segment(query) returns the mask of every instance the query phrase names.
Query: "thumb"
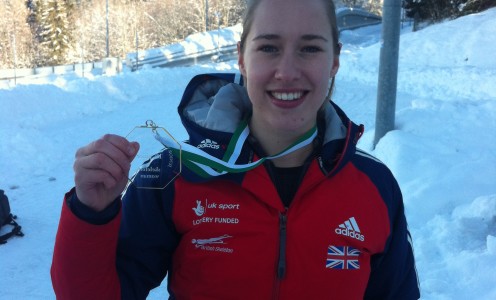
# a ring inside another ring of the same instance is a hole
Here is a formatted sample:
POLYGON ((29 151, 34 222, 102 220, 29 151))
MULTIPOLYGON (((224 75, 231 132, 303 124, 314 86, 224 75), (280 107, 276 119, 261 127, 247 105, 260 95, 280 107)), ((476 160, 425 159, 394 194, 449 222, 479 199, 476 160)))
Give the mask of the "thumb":
POLYGON ((131 161, 135 158, 140 148, 140 144, 137 142, 131 142, 128 148, 128 154, 131 161))

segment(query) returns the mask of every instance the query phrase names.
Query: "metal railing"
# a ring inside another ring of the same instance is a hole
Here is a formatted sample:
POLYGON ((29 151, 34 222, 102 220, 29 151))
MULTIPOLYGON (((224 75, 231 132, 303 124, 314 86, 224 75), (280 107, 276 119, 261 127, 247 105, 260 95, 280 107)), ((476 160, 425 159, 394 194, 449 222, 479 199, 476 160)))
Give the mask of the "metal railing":
POLYGON ((171 53, 165 53, 146 56, 142 56, 134 54, 129 54, 125 62, 127 67, 134 71, 139 69, 146 65, 152 67, 165 67, 186 66, 201 63, 216 62, 233 59, 237 56, 237 44, 223 46, 215 49, 207 49, 195 52, 191 52, 179 51, 171 53))

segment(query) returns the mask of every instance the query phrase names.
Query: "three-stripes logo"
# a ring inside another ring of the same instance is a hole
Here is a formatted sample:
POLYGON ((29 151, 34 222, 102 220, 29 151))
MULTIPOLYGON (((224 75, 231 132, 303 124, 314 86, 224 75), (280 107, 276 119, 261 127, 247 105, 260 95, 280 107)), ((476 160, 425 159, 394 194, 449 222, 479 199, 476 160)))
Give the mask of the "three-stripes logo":
POLYGON ((201 149, 204 148, 219 149, 220 147, 217 142, 213 141, 209 139, 206 139, 204 140, 196 147, 201 149))
POLYGON ((360 229, 354 217, 351 217, 346 221, 342 224, 339 225, 335 230, 336 233, 342 235, 354 238, 361 241, 364 241, 365 237, 361 234, 360 229))

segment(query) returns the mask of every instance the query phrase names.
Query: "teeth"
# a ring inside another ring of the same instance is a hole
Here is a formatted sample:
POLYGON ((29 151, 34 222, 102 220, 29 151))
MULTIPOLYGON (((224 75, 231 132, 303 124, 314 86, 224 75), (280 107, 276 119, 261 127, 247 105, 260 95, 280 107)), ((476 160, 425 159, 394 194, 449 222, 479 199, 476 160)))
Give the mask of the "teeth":
POLYGON ((272 94, 276 99, 285 101, 289 101, 301 98, 301 97, 303 94, 302 92, 288 93, 281 93, 273 92, 272 94))

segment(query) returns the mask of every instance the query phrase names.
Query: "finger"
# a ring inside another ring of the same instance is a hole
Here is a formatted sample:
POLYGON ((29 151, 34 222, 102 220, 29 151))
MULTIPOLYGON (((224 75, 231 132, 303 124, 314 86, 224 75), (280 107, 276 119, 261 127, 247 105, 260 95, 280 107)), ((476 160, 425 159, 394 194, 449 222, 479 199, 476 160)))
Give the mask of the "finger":
POLYGON ((90 155, 81 157, 76 160, 74 164, 75 172, 78 173, 85 173, 91 170, 95 170, 105 172, 109 176, 113 177, 115 181, 120 181, 123 177, 127 177, 130 167, 130 163, 128 158, 124 158, 124 160, 120 162, 117 161, 117 159, 110 157, 107 153, 103 152, 97 152, 90 155))
MULTIPOLYGON (((112 135, 108 134, 86 146, 78 150, 75 157, 80 158, 96 154, 103 153, 109 158, 115 161, 121 168, 123 170, 126 172, 131 162, 134 158, 140 146, 136 142, 130 143, 124 138, 116 135, 112 135)), ((103 163, 105 158, 99 156, 95 158, 97 163, 103 163)))
POLYGON ((103 170, 93 169, 89 169, 84 172, 79 172, 75 173, 75 180, 76 186, 84 188, 90 188, 96 185, 102 185, 105 189, 109 190, 117 186, 118 182, 116 179, 107 172, 103 170))
POLYGON ((102 139, 110 143, 118 149, 124 153, 132 160, 135 156, 137 153, 139 149, 139 144, 136 142, 129 142, 126 138, 116 135, 106 134, 108 135, 103 136, 102 139))
POLYGON ((108 146, 107 142, 108 143, 115 147, 120 151, 130 158, 135 156, 139 149, 139 144, 135 142, 129 142, 126 138, 116 135, 110 134, 106 134, 99 139, 93 142, 86 146, 79 149, 76 153, 76 157, 86 156, 98 151, 100 149, 108 146))

